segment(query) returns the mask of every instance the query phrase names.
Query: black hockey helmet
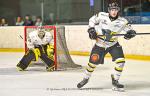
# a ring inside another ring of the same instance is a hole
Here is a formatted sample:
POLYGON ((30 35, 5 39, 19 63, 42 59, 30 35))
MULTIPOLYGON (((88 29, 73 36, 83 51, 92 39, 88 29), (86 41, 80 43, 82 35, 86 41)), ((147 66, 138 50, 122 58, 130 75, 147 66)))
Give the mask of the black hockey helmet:
POLYGON ((120 8, 117 2, 112 2, 114 3, 110 3, 108 6, 108 11, 110 11, 112 9, 118 9, 116 10, 120 11, 120 8))

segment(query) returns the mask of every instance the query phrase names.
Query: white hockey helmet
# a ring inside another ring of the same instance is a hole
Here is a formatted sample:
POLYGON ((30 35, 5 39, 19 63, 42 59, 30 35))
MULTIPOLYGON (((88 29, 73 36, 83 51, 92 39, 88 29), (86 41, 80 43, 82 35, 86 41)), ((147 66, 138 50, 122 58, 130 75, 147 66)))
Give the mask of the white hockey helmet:
POLYGON ((41 38, 43 38, 45 34, 45 30, 43 26, 38 26, 37 28, 38 32, 38 36, 41 38))

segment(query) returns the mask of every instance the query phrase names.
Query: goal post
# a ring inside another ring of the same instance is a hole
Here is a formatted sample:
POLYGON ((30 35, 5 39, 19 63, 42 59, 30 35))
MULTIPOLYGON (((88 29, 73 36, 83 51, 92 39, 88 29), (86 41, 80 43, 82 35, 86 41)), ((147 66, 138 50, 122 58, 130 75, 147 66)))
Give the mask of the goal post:
MULTIPOLYGON (((51 33, 53 37, 54 46, 55 52, 54 57, 55 69, 58 70, 64 70, 77 68, 81 68, 81 66, 74 63, 74 62, 71 57, 69 53, 69 49, 68 51, 65 35, 65 27, 63 26, 43 26, 44 30, 51 33)), ((24 39, 25 53, 28 49, 27 44, 26 45, 28 35, 29 33, 35 30, 37 30, 37 26, 25 26, 24 31, 24 39)), ((40 61, 38 61, 38 63, 43 63, 40 61)))

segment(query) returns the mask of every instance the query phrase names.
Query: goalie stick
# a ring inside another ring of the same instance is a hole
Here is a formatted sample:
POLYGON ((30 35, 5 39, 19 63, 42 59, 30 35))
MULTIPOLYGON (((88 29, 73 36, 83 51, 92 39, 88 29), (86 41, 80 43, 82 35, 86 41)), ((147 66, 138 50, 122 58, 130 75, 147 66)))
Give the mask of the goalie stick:
MULTIPOLYGON (((20 34, 19 36, 23 41, 24 39, 20 34)), ((25 44, 27 44, 26 40, 25 42, 24 40, 25 44)))
MULTIPOLYGON (((19 36, 23 41, 23 38, 20 34, 19 36)), ((25 41, 25 43, 26 43, 26 42, 25 41)))

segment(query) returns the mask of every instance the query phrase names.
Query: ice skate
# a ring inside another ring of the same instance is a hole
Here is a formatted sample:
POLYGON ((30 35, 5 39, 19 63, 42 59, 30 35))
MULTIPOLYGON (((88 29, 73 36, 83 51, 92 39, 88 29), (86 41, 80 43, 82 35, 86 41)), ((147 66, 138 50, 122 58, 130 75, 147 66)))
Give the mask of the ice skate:
POLYGON ((124 85, 121 84, 117 81, 119 80, 115 80, 113 75, 111 75, 112 81, 112 86, 113 84, 112 90, 115 91, 119 91, 123 92, 124 90, 124 85))
POLYGON ((84 85, 88 83, 89 79, 84 78, 81 82, 77 84, 78 89, 79 88, 82 88, 84 85))

